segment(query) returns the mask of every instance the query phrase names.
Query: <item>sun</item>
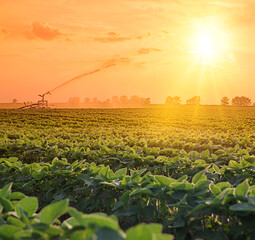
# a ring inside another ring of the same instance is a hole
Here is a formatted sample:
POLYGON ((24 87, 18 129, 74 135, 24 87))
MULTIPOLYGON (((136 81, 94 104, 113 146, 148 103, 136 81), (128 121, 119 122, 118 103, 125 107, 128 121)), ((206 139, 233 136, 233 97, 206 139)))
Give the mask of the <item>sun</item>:
POLYGON ((199 36, 199 38, 197 42, 197 53, 204 58, 211 58, 213 55, 213 45, 212 38, 208 35, 204 34, 204 35, 199 36))
POLYGON ((196 24, 193 32, 191 52, 196 55, 200 60, 201 58, 202 63, 213 63, 221 61, 224 59, 226 55, 229 50, 229 40, 227 32, 221 25, 214 21, 208 22, 204 21, 206 22, 201 23, 201 22, 196 24))

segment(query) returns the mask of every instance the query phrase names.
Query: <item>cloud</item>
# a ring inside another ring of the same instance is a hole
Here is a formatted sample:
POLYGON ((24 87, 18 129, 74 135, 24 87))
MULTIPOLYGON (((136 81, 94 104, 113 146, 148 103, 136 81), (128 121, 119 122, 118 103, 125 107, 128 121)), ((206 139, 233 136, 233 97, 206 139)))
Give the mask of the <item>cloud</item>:
POLYGON ((133 39, 130 37, 122 37, 118 36, 116 37, 102 37, 94 38, 94 40, 99 42, 106 43, 117 42, 121 42, 131 40, 133 39))
POLYGON ((32 33, 33 37, 38 38, 45 40, 53 40, 63 35, 58 29, 54 28, 47 23, 45 22, 33 22, 32 25, 32 33))
POLYGON ((4 28, 1 29, 1 34, 6 35, 8 34, 7 30, 4 28))
POLYGON ((121 35, 115 32, 108 32, 108 35, 112 37, 116 37, 121 35))
POLYGON ((145 54, 149 54, 153 52, 161 52, 161 50, 156 48, 142 48, 138 50, 138 54, 140 55, 145 54))
POLYGON ((130 57, 125 57, 117 56, 113 56, 112 58, 104 62, 103 66, 114 64, 124 63, 127 64, 132 62, 134 60, 130 57))
POLYGON ((121 42, 133 40, 141 40, 145 37, 141 36, 132 37, 126 36, 122 36, 121 34, 114 32, 109 32, 108 31, 107 36, 103 37, 98 37, 94 38, 95 41, 104 43, 121 42))

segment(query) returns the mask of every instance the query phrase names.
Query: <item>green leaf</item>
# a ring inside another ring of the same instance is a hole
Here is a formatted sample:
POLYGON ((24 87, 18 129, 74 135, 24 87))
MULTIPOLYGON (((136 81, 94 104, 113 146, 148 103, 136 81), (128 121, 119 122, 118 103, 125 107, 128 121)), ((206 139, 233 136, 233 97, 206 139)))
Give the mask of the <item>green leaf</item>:
POLYGON ((18 200, 22 199, 26 197, 23 193, 19 192, 14 192, 12 193, 11 193, 9 198, 12 200, 18 200))
POLYGON ((11 239, 11 238, 13 235, 21 230, 21 228, 19 227, 7 224, 3 225, 1 225, 0 228, 0 237, 4 238, 5 239, 11 239))
POLYGON ((153 196, 154 195, 151 190, 146 188, 141 188, 143 189, 137 189, 131 192, 129 196, 130 197, 134 197, 135 196, 144 194, 145 195, 149 195, 153 196))
POLYGON ((112 209, 112 211, 114 211, 123 206, 124 204, 124 202, 120 201, 118 201, 114 206, 112 209))
POLYGON ((190 211, 192 212, 190 213, 198 212, 202 213, 200 211, 207 207, 208 205, 204 203, 202 203, 198 205, 190 211))
POLYGON ((70 240, 82 240, 87 239, 87 231, 83 230, 78 230, 74 232, 73 232, 71 236, 70 240))
POLYGON ((220 188, 221 190, 222 191, 227 188, 230 188, 231 186, 231 184, 227 182, 219 182, 221 183, 217 183, 216 186, 220 188))
POLYGON ((4 208, 6 212, 13 210, 13 206, 11 202, 7 199, 3 197, 0 197, 0 203, 4 208))
POLYGON ((143 239, 149 240, 153 240, 152 232, 151 231, 147 225, 143 224, 140 224, 134 227, 129 229, 126 234, 127 234, 126 240, 143 239))
POLYGON ((0 197, 3 197, 9 199, 9 195, 11 194, 11 190, 13 183, 10 183, 6 185, 1 189, 0 190, 0 197))
POLYGON ((165 186, 169 186, 174 180, 165 176, 161 175, 156 175, 155 178, 161 185, 165 186))
POLYGON ((209 185, 210 192, 211 191, 214 195, 215 196, 216 196, 221 193, 221 188, 212 183, 209 185))
POLYGON ((115 177, 119 179, 123 179, 123 178, 127 173, 127 168, 123 168, 118 170, 115 172, 115 177))
POLYGON ((131 192, 130 190, 126 191, 120 198, 120 199, 123 203, 127 203, 129 199, 129 196, 131 192))
POLYGON ((248 192, 249 188, 248 180, 247 179, 244 181, 236 187, 235 192, 236 196, 246 196, 248 192))
POLYGON ((101 227, 105 227, 118 231, 120 231, 120 228, 117 221, 112 218, 106 216, 102 214, 83 214, 75 209, 73 208, 69 208, 68 213, 74 218, 83 226, 87 228, 89 228, 89 226, 94 225, 101 227))
POLYGON ((204 170, 199 172, 192 178, 192 183, 195 184, 199 182, 200 181, 208 179, 205 177, 207 176, 204 176, 205 171, 204 170))
POLYGON ((123 240, 123 239, 120 233, 112 229, 107 228, 103 227, 105 228, 101 228, 93 235, 93 239, 102 240, 107 240, 105 239, 114 240, 123 240))
POLYGON ((251 204, 247 203, 240 203, 230 206, 230 208, 229 209, 233 211, 249 212, 255 212, 255 206, 251 204))
POLYGON ((219 167, 217 165, 213 164, 213 168, 216 173, 219 173, 220 171, 219 167))
POLYGON ((16 227, 24 228, 25 226, 25 224, 20 220, 14 217, 10 216, 9 218, 8 216, 7 222, 8 224, 18 226, 16 227))
POLYGON ((68 199, 64 199, 66 200, 62 200, 49 205, 43 208, 40 212, 38 216, 39 216, 41 224, 42 223, 49 224, 53 223, 55 219, 56 219, 62 215, 67 212, 68 208, 68 203, 69 203, 68 199))
POLYGON ((246 161, 252 164, 255 164, 255 156, 251 156, 246 158, 245 157, 245 161, 246 161))
POLYGON ((137 239, 146 240, 167 240, 165 239, 171 240, 173 239, 171 235, 161 234, 162 228, 163 227, 159 224, 147 224, 141 223, 143 224, 140 224, 127 230, 126 236, 127 234, 126 240, 133 240, 137 239))
MULTIPOLYGON (((38 199, 35 197, 26 197, 28 198, 24 198, 18 202, 16 206, 20 206, 28 215, 28 217, 32 217, 32 216, 36 211, 38 208, 38 199)), ((17 209, 16 207, 17 214, 18 212, 19 217, 21 217, 18 210, 17 209)))
POLYGON ((191 183, 187 182, 174 182, 176 183, 172 183, 172 188, 175 190, 193 190, 194 187, 191 183))

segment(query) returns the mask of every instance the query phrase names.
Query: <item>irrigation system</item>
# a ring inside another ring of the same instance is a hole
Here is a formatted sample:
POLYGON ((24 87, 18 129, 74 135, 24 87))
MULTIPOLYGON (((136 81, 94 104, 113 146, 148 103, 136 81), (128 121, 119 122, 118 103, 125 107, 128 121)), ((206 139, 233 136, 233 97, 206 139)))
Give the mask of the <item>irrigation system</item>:
POLYGON ((48 104, 48 100, 45 99, 45 96, 51 94, 58 89, 72 82, 80 79, 87 76, 98 72, 104 69, 112 67, 116 65, 117 64, 111 64, 107 65, 89 72, 82 74, 70 79, 71 80, 66 81, 63 83, 59 85, 51 90, 46 92, 43 94, 39 94, 38 96, 42 98, 36 102, 38 103, 29 104, 28 106, 25 102, 24 105, 18 109, 22 109, 29 108, 27 109, 36 108, 49 108, 48 104))

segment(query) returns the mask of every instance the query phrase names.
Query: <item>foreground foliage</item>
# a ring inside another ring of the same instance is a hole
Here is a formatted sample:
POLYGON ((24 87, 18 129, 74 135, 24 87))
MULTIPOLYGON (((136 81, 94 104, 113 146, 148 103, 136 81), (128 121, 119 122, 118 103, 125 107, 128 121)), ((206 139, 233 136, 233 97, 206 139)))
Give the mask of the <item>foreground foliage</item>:
POLYGON ((0 217, 0 239, 7 239, 73 239, 77 240, 82 239, 95 239, 102 240, 106 239, 123 240, 143 239, 168 240, 173 238, 169 235, 161 234, 162 228, 159 224, 140 224, 135 227, 128 229, 126 233, 119 228, 117 218, 113 216, 108 217, 104 214, 100 213, 89 214, 84 214, 71 207, 68 207, 68 199, 55 202, 45 207, 38 213, 36 213, 38 206, 38 199, 35 197, 28 197, 19 192, 11 192, 11 188, 12 184, 8 184, 2 189, 0 189, 0 208, 1 212, 0 217), (61 220, 61 216, 71 216, 62 222, 61 220))

